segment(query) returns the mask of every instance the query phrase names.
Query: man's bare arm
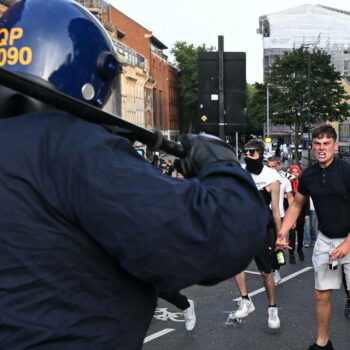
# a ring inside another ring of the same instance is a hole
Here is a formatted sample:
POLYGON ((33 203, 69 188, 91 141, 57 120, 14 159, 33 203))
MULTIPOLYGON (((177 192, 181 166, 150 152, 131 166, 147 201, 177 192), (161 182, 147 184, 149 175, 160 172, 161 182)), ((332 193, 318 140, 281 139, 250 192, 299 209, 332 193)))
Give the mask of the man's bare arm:
POLYGON ((279 208, 279 201, 280 185, 280 181, 276 181, 271 184, 270 183, 271 195, 271 206, 274 222, 276 227, 276 231, 279 232, 281 228, 281 218, 279 208))
POLYGON ((288 203, 288 207, 290 207, 294 199, 292 192, 287 192, 285 193, 288 203))

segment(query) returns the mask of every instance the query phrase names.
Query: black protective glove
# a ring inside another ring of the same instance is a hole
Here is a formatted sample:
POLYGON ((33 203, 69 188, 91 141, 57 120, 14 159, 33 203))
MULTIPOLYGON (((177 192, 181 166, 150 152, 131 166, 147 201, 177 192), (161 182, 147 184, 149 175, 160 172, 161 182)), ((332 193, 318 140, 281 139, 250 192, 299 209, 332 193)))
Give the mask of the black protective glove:
POLYGON ((203 167, 210 163, 222 161, 238 161, 232 147, 221 139, 215 136, 207 134, 187 134, 182 137, 181 140, 186 152, 186 156, 174 163, 176 169, 180 172, 187 178, 196 176, 203 167))

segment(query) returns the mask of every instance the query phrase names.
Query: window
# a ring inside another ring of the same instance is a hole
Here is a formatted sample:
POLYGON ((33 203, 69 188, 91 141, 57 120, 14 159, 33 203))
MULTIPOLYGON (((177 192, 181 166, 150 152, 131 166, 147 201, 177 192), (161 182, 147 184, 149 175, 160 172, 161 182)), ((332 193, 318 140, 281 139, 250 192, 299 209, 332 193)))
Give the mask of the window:
POLYGON ((345 142, 350 141, 350 125, 348 124, 339 124, 339 141, 341 142, 345 142))
POLYGON ((138 54, 137 55, 137 65, 142 68, 146 67, 145 66, 145 58, 142 56, 138 54))
POLYGON ((153 88, 153 127, 156 128, 157 126, 157 95, 156 90, 157 89, 153 88))
POLYGON ((160 127, 161 129, 163 125, 163 93, 160 89, 159 94, 159 113, 160 111, 159 115, 160 127))

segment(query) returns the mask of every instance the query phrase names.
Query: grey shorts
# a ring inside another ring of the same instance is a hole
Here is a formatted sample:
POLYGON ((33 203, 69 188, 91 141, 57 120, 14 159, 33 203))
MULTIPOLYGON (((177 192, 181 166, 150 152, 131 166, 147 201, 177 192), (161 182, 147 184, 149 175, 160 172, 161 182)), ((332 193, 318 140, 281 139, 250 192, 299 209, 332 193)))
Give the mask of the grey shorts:
POLYGON ((347 285, 350 286, 350 253, 343 258, 338 259, 339 264, 337 269, 333 270, 329 269, 329 253, 333 250, 343 242, 346 238, 339 238, 333 239, 329 238, 323 234, 319 231, 317 239, 315 245, 313 253, 312 260, 314 268, 315 282, 315 290, 321 290, 340 289, 342 282, 342 268, 343 266, 346 278, 347 285))

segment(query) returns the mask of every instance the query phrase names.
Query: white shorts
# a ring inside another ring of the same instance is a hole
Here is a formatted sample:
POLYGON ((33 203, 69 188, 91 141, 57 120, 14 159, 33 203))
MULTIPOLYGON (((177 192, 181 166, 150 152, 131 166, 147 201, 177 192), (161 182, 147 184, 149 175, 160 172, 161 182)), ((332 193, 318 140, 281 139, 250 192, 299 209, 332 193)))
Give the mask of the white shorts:
POLYGON ((344 268, 348 290, 350 287, 350 253, 343 258, 338 259, 339 264, 337 269, 333 270, 329 269, 329 256, 330 252, 334 250, 338 246, 346 239, 344 238, 336 238, 332 239, 327 237, 319 231, 317 239, 315 245, 313 253, 312 260, 314 268, 315 282, 315 290, 321 290, 340 289, 342 282, 342 268, 344 268))

